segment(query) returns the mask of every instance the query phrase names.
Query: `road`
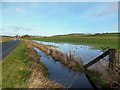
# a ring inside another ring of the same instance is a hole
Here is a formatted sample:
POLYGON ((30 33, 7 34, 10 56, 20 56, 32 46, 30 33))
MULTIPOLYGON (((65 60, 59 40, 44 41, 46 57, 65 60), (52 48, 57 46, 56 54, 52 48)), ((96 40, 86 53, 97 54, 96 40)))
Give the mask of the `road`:
POLYGON ((3 43, 0 43, 0 51, 1 53, 0 53, 0 60, 3 60, 6 56, 8 56, 18 45, 21 42, 19 40, 15 40, 15 41, 3 42, 3 43), (1 51, 2 51, 2 52, 1 51))

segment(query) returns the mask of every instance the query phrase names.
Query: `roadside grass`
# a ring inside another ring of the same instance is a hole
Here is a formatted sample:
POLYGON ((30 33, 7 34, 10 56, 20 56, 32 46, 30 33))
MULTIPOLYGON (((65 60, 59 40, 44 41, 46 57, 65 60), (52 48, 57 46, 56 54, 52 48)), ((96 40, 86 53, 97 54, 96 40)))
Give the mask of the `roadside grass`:
POLYGON ((23 41, 21 42, 20 43, 20 44, 16 49, 10 56, 3 60, 2 65, 2 88, 24 88, 22 87, 27 88, 27 81, 30 76, 31 72, 31 70, 29 68, 30 64, 28 54, 28 50, 26 45, 23 41))
POLYGON ((49 37, 35 38, 27 38, 25 39, 33 40, 37 40, 49 42, 57 42, 58 43, 60 42, 67 43, 65 42, 69 43, 76 44, 91 45, 97 47, 95 48, 105 47, 118 49, 118 36, 113 34, 114 35, 110 34, 111 35, 107 34, 109 35, 72 35, 58 36, 49 37))

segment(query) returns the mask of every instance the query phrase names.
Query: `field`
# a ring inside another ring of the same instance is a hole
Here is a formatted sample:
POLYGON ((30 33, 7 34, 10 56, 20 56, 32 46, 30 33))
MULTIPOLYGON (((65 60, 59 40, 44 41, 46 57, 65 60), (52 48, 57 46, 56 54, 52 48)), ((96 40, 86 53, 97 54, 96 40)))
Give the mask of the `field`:
POLYGON ((4 37, 0 37, 0 42, 6 42, 11 41, 16 39, 13 37, 6 37, 2 36, 4 37))
POLYGON ((102 48, 100 47, 107 48, 113 48, 118 49, 118 34, 117 33, 113 34, 115 33, 111 34, 113 33, 109 34, 99 34, 91 35, 77 34, 64 35, 58 36, 47 37, 37 38, 26 38, 28 39, 37 40, 49 42, 61 42, 70 43, 77 44, 90 45, 95 46, 97 48, 102 48))

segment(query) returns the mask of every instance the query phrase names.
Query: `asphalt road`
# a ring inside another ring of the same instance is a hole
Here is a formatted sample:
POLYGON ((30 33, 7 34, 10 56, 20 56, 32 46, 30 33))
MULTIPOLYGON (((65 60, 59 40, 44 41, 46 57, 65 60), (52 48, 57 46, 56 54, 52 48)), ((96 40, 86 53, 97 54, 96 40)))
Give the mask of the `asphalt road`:
POLYGON ((0 60, 2 60, 7 56, 17 47, 20 42, 19 40, 14 40, 16 41, 12 41, 0 43, 0 60), (1 51, 2 51, 2 52, 1 53, 1 51))

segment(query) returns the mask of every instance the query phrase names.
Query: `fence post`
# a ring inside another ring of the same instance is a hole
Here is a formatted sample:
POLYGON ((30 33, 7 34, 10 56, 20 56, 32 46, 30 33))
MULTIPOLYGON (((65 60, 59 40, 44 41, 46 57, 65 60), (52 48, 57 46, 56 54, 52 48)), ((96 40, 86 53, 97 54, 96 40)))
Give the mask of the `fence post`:
POLYGON ((116 65, 116 49, 109 49, 109 68, 113 70, 115 69, 116 65))

